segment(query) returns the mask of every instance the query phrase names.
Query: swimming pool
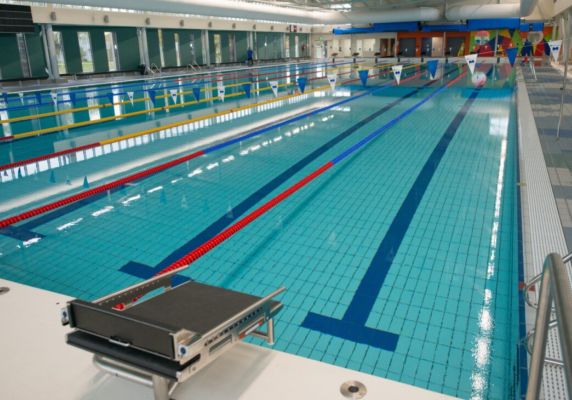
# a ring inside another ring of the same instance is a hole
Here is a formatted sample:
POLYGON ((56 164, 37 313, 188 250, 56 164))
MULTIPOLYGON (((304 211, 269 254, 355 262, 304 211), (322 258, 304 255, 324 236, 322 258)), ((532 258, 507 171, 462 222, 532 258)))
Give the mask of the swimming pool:
MULTIPOLYGON (((235 141, 229 137, 199 147, 210 151, 120 187, 15 224, 0 237, 0 277, 91 300, 161 271, 322 166, 329 165, 328 169, 192 264, 183 277, 262 296, 283 284, 288 289, 281 299, 285 306, 277 321, 277 349, 464 398, 512 398, 517 390, 518 280, 515 107, 510 67, 479 66, 490 78, 483 89, 474 89, 461 66, 448 64, 437 81, 429 81, 424 70, 410 69, 411 77, 396 88, 388 75, 370 79, 366 88, 354 81, 333 91, 322 89, 308 94, 300 101, 246 116, 213 122, 201 139, 263 118, 275 119, 264 126, 245 129, 247 137, 235 141), (282 121, 282 111, 291 113, 282 121)), ((34 192, 34 182, 46 186, 65 183, 66 170, 77 180, 99 166, 92 162, 73 161, 61 167, 56 182, 50 182, 51 169, 19 177, 2 185, 31 185, 28 193, 34 192)), ((179 155, 162 156, 161 151, 195 137, 190 134, 157 149, 161 141, 99 157, 101 163, 122 158, 133 159, 157 151, 158 157, 149 163, 154 166, 173 160, 179 155)), ((75 188, 3 211, 2 218, 86 189, 75 188)), ((120 172, 106 176, 104 182, 127 174, 120 172)), ((78 138, 91 133, 75 131, 78 138)), ((90 189, 99 184, 89 179, 90 189)))

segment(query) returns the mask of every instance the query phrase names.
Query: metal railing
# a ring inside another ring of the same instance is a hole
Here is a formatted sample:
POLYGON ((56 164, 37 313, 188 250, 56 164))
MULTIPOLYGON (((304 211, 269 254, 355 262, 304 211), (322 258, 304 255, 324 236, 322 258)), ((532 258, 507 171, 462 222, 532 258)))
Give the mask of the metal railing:
POLYGON ((188 63, 186 67, 187 71, 197 72, 201 71, 201 67, 198 64, 194 63, 190 63, 189 65, 188 63))
POLYGON ((151 63, 150 68, 149 66, 149 70, 153 75, 156 74, 161 74, 161 68, 158 67, 155 63, 151 63))
POLYGON ((562 358, 560 362, 563 368, 568 393, 572 393, 572 290, 565 264, 572 259, 572 253, 563 259, 560 255, 553 253, 546 257, 543 268, 543 272, 524 288, 528 290, 533 285, 540 281, 540 289, 538 299, 536 319, 534 329, 527 337, 527 345, 533 339, 531 360, 529 370, 529 378, 526 397, 527 400, 535 400, 539 398, 542 380, 542 374, 546 360, 546 347, 549 329, 557 327, 559 335, 562 358), (554 299, 555 306, 554 311, 556 319, 550 320, 553 313, 552 303, 554 299))

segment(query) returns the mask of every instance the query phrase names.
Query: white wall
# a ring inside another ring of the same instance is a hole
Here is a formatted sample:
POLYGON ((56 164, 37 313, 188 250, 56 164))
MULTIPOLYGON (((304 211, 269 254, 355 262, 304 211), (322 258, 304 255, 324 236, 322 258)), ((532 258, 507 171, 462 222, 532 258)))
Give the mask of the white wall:
POLYGON ((331 29, 326 33, 318 31, 323 30, 322 26, 318 29, 313 29, 311 37, 311 42, 315 47, 327 40, 328 48, 328 57, 333 53, 338 53, 339 56, 348 57, 355 52, 359 52, 361 56, 372 57, 380 48, 380 39, 396 38, 396 33, 378 33, 366 34, 344 35, 334 35, 331 33, 331 29), (361 46, 361 50, 357 48, 361 46))
MULTIPOLYGON (((45 6, 32 6, 32 15, 35 23, 49 23, 61 25, 106 26, 165 28, 181 29, 179 28, 198 29, 229 30, 248 31, 254 30, 262 31, 288 32, 289 24, 275 23, 265 23, 249 21, 236 21, 204 17, 182 17, 174 15, 162 15, 150 13, 135 13, 99 11, 84 9, 64 8, 49 5, 45 6), (52 20, 52 13, 55 13, 55 20, 52 20), (107 15, 108 22, 103 21, 107 15), (151 24, 145 23, 148 18, 151 24)), ((310 33, 310 25, 298 26, 298 33, 310 33)))

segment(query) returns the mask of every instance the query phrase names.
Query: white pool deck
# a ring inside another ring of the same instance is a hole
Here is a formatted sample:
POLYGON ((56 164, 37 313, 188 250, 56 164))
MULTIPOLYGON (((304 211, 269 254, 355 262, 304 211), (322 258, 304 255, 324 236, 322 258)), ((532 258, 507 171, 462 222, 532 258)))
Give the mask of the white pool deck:
MULTIPOLYGON (((0 296, 0 399, 11 400, 45 399, 56 400, 80 399, 89 400, 153 400, 152 389, 100 372, 92 363, 91 354, 65 344, 65 335, 70 329, 60 325, 59 310, 69 297, 0 279, 0 286, 9 287, 10 291, 0 296)), ((350 380, 357 380, 365 384, 368 392, 364 399, 390 399, 394 400, 417 399, 437 400, 451 397, 412 386, 293 355, 243 343, 237 345, 175 390, 173 397, 177 400, 232 400, 236 399, 257 400, 289 400, 318 399, 329 400, 344 399, 339 390, 341 383, 350 380)), ((276 331, 278 341, 281 333, 276 331)))

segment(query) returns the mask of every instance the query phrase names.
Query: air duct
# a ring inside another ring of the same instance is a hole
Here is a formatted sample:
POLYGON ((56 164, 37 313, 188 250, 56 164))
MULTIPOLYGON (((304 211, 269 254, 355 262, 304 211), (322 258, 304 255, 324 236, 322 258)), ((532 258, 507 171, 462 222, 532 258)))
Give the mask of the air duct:
MULTIPOLYGON (((306 24, 323 24, 328 25, 351 24, 367 24, 381 22, 424 21, 435 21, 441 18, 441 13, 439 9, 430 7, 420 7, 416 8, 344 12, 334 11, 311 11, 289 7, 280 7, 268 4, 257 3, 228 0, 124 0, 120 3, 122 8, 152 12, 177 13, 218 17, 236 18, 306 24)), ((45 2, 55 4, 66 4, 99 7, 117 7, 117 0, 45 0, 45 2)))
POLYGON ((446 18, 451 21, 478 19, 512 18, 526 17, 532 13, 537 4, 537 0, 521 0, 520 5, 519 3, 503 4, 464 5, 450 7, 446 11, 446 18))

